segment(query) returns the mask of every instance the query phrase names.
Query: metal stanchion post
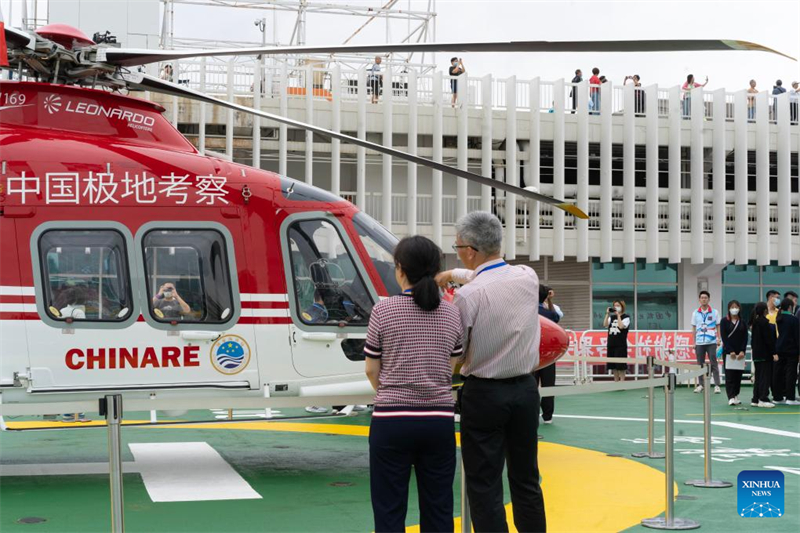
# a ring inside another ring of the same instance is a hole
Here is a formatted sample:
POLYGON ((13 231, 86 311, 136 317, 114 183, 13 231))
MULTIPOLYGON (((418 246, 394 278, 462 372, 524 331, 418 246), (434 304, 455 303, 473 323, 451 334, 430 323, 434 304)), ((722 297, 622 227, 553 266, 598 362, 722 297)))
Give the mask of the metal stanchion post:
POLYGON ((646 527, 654 529, 673 530, 686 530, 699 528, 700 524, 694 520, 674 517, 674 464, 673 460, 674 418, 674 393, 676 386, 676 375, 670 372, 665 390, 665 444, 666 460, 665 464, 666 484, 666 508, 664 517, 658 517, 642 520, 641 524, 646 527))
MULTIPOLYGON (((648 434, 647 453, 639 452, 631 454, 634 457, 643 458, 641 457, 654 458, 663 458, 666 456, 662 453, 653 451, 654 435, 654 388, 652 384, 648 388, 648 434)), ((654 377, 654 360, 653 356, 647 356, 648 374, 648 379, 652 381, 654 377)))
POLYGON ((124 533, 124 506, 121 449, 121 433, 120 426, 122 418, 122 395, 116 395, 108 395, 100 400, 100 414, 105 416, 107 425, 108 435, 109 469, 111 500, 111 532, 116 533, 124 533))
POLYGON ((461 462, 461 533, 471 533, 472 528, 471 524, 471 520, 467 490, 467 481, 464 466, 463 457, 462 455, 461 462))
POLYGON ((712 371, 710 362, 706 366, 705 377, 704 398, 704 479, 687 480, 684 484, 702 488, 723 488, 732 487, 732 483, 726 481, 716 480, 712 480, 711 469, 711 404, 710 395, 712 371))

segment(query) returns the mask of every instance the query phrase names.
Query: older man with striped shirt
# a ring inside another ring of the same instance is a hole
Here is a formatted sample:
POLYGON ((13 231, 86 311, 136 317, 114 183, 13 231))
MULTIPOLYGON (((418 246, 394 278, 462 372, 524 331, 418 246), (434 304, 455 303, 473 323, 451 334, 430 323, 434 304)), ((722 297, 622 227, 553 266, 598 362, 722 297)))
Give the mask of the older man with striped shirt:
POLYGON ((537 463, 538 423, 540 399, 536 381, 531 373, 539 362, 540 329, 538 317, 539 281, 536 272, 527 266, 507 264, 501 257, 503 228, 496 216, 485 212, 473 212, 460 219, 456 226, 456 243, 453 247, 466 268, 443 272, 436 278, 441 286, 453 281, 465 285, 456 292, 454 302, 460 311, 466 341, 464 362, 460 372, 465 380, 461 393, 461 440, 471 514, 475 531, 508 532, 504 506, 502 475, 506 461, 516 529, 522 532, 546 531, 546 519, 537 463))

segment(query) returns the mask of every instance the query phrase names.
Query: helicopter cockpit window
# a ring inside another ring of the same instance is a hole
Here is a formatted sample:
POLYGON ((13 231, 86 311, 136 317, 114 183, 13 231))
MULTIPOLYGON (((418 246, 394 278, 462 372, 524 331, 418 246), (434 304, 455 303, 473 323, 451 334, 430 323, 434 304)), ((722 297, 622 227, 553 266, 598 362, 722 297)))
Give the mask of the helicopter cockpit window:
POLYGON ((50 318, 67 323, 78 322, 122 322, 131 316, 131 282, 128 269, 125 237, 115 230, 51 230, 43 233, 39 239, 39 255, 41 262, 45 309, 50 318))
POLYGON ((373 304, 362 278, 357 269, 336 228, 325 220, 305 220, 292 224, 288 231, 292 271, 294 281, 296 304, 300 318, 304 323, 312 325, 367 325, 373 304))
POLYGON ((401 293, 401 288, 396 281, 393 254, 398 241, 396 237, 379 223, 364 212, 359 212, 353 218, 353 223, 370 258, 390 297, 401 293))
POLYGON ((224 236, 219 231, 200 229, 155 229, 145 234, 143 238, 145 275, 150 313, 155 320, 167 323, 194 323, 219 324, 229 321, 233 314, 233 299, 231 289, 229 261, 224 236))

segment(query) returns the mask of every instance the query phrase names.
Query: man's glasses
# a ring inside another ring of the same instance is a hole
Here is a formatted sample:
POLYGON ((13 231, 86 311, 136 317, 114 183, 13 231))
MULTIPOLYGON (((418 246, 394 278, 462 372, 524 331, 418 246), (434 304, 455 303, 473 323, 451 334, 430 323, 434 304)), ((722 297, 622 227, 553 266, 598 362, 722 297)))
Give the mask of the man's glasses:
POLYGON ((457 252, 459 248, 469 248, 475 251, 476 252, 480 251, 479 250, 473 246, 469 245, 462 245, 452 244, 452 249, 457 252))

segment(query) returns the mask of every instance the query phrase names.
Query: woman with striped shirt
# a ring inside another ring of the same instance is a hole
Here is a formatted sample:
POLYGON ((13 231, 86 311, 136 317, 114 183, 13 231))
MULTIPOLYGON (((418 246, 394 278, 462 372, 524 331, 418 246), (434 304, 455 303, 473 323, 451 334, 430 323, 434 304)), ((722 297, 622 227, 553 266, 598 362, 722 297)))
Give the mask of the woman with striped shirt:
POLYGON ((409 479, 413 464, 419 492, 420 528, 422 532, 453 531, 453 484, 456 462, 455 451, 454 404, 451 391, 453 369, 462 352, 462 329, 459 311, 455 306, 442 300, 434 278, 440 269, 441 251, 430 239, 414 235, 399 241, 394 253, 396 279, 403 290, 402 294, 381 301, 372 309, 364 351, 366 358, 366 374, 377 392, 369 436, 371 493, 376 533, 405 531, 409 479))

